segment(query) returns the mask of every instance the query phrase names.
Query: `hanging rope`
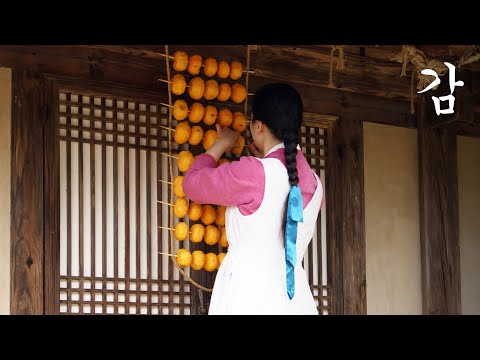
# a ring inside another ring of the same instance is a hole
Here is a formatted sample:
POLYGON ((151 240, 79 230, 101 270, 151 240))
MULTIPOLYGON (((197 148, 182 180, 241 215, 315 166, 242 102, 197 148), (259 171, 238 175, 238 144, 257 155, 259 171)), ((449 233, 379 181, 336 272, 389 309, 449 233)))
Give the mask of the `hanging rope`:
POLYGON ((402 66, 401 77, 405 77, 407 72, 407 66, 411 59, 415 54, 417 50, 415 46, 413 46, 403 45, 402 48, 401 52, 395 55, 394 56, 391 60, 398 61, 396 62, 402 63, 402 66))
MULTIPOLYGON (((246 71, 247 69, 246 76, 245 85, 247 92, 247 94, 244 105, 244 115, 247 122, 247 124, 249 120, 248 115, 248 103, 249 83, 250 63, 250 52, 252 48, 252 46, 251 45, 247 45, 246 60, 246 71)), ((247 136, 246 142, 246 146, 242 151, 242 153, 246 152, 250 145, 250 140, 251 136, 247 136)))
POLYGON ((332 48, 330 56, 330 61, 329 78, 329 82, 328 86, 330 87, 334 87, 333 80, 333 64, 334 54, 337 49, 338 51, 338 59, 336 69, 339 70, 344 70, 345 68, 344 50, 344 46, 342 45, 332 45, 332 48))
MULTIPOLYGON (((165 45, 166 62, 168 83, 169 112, 168 121, 168 127, 172 130, 172 108, 171 83, 169 60, 170 60, 169 55, 168 45, 165 45)), ((198 288, 205 291, 210 292, 213 290, 205 287, 199 284, 189 277, 179 265, 176 261, 174 256, 170 256, 171 260, 175 265, 178 269, 181 274, 192 284, 198 288)), ((173 239, 174 235, 174 231, 173 220, 174 219, 173 206, 170 206, 170 219, 169 223, 170 231, 170 244, 169 253, 173 255, 174 244, 173 239)), ((169 181, 173 183, 173 161, 171 157, 169 159, 169 173, 170 177, 169 181)), ((168 131, 168 148, 171 156, 172 142, 172 131, 168 131)), ((170 204, 173 204, 173 188, 171 185, 170 190, 170 204)))
POLYGON ((337 64, 336 69, 339 70, 344 70, 345 68, 344 50, 344 46, 342 45, 340 46, 334 46, 334 48, 338 49, 339 53, 338 61, 337 64))
POLYGON ((392 60, 402 63, 401 77, 406 76, 407 66, 410 62, 414 67, 413 71, 417 72, 418 80, 417 89, 422 90, 432 82, 433 80, 431 76, 421 74, 422 69, 432 69, 440 76, 444 75, 448 69, 441 61, 434 59, 428 59, 426 55, 423 52, 412 45, 403 45, 401 51, 393 56, 392 60))
POLYGON ((246 85, 247 94, 244 105, 244 115, 246 120, 248 120, 247 114, 248 100, 249 79, 250 67, 250 45, 247 45, 246 56, 246 68, 247 72, 246 73, 246 80, 245 87, 246 85))

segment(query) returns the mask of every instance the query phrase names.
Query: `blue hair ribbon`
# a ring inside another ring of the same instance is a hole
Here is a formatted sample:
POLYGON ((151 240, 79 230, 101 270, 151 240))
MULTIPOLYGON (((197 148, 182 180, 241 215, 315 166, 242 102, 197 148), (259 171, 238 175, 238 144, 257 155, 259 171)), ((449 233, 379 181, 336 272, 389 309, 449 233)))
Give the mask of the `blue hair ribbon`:
POLYGON ((297 259, 296 258, 296 246, 298 222, 303 222, 303 201, 300 189, 298 186, 291 186, 288 199, 287 213, 285 235, 285 249, 286 271, 287 292, 290 300, 293 299, 295 291, 295 275, 294 271, 297 259))

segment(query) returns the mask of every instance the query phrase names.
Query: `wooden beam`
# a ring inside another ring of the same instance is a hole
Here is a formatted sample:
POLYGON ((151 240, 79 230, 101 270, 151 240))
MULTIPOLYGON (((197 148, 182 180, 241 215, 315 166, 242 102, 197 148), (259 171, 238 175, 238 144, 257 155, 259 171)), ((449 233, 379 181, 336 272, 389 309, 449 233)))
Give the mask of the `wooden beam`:
POLYGON ((333 288, 334 303, 332 304, 333 314, 366 314, 366 274, 365 261, 366 257, 365 238, 365 228, 363 162, 363 126, 360 120, 341 118, 336 124, 333 135, 328 137, 333 143, 333 150, 329 159, 331 173, 327 185, 330 189, 329 195, 331 199, 328 210, 329 216, 329 237, 333 235, 329 242, 331 264, 329 264, 329 281, 333 288))
POLYGON ((8 67, 21 70, 28 70, 40 73, 52 74, 94 80, 98 82, 126 85, 154 91, 159 91, 164 88, 164 84, 157 82, 160 75, 165 72, 164 62, 155 59, 143 57, 134 52, 129 56, 122 52, 122 48, 118 47, 118 52, 110 51, 106 49, 90 48, 83 46, 6 46, 0 46, 0 66, 8 67))
POLYGON ((307 126, 320 127, 326 129, 333 127, 338 119, 338 116, 329 115, 314 113, 307 112, 303 112, 303 125, 307 126))
POLYGON ((12 172, 11 229, 11 314, 43 314, 43 289, 44 275, 43 271, 44 251, 44 232, 43 213, 44 209, 43 194, 43 177, 44 173, 43 158, 43 120, 41 116, 42 96, 42 79, 34 73, 14 70, 12 80, 13 89, 12 104, 12 172))
MULTIPOLYGON (((280 81, 290 81, 296 83, 312 85, 328 88, 330 68, 330 50, 321 48, 310 49, 306 47, 266 46, 262 46, 261 49, 252 53, 252 66, 255 71, 255 75, 280 81)), ((359 93, 394 99, 410 100, 410 76, 400 78, 401 65, 395 62, 375 59, 353 54, 348 54, 344 70, 333 69, 333 81, 335 88, 343 91, 359 93)), ((335 54, 334 67, 337 60, 335 54)))
MULTIPOLYGON (((116 46, 112 45, 48 46, 21 46, 5 45, 0 47, 0 65, 28 69, 40 72, 71 76, 81 76, 85 78, 125 83, 135 86, 142 84, 150 89, 157 89, 161 86, 155 82, 159 76, 165 76, 164 50, 164 45, 140 45, 116 46)), ((382 97, 399 99, 404 101, 410 99, 410 75, 400 78, 401 64, 390 59, 401 46, 383 46, 379 48, 369 47, 372 56, 365 56, 353 50, 352 46, 346 46, 346 70, 333 70, 335 88, 341 91, 360 93, 382 97)), ((330 47, 315 45, 297 47, 262 45, 259 49, 251 52, 251 68, 255 69, 257 76, 278 81, 289 81, 299 84, 313 85, 328 88, 328 79, 330 67, 330 47)), ((245 62, 246 46, 237 45, 221 46, 187 45, 182 46, 175 45, 170 47, 172 53, 178 49, 183 49, 190 54, 198 53, 205 57, 209 56, 229 61, 236 59, 245 62)), ((432 46, 433 51, 444 51, 432 46)))
MULTIPOLYGON (((260 50, 252 51, 252 67, 257 67, 258 73, 250 77, 250 90, 254 92, 261 85, 269 82, 282 81, 294 85, 302 95, 305 111, 309 112, 346 117, 353 117, 366 121, 412 128, 416 128, 416 118, 410 114, 409 103, 404 97, 390 99, 379 91, 387 83, 387 91, 394 91, 399 80, 406 87, 410 82, 405 78, 399 78, 399 64, 387 60, 375 59, 348 52, 345 75, 339 73, 340 79, 343 75, 348 83, 355 83, 359 86, 356 91, 347 87, 328 88, 326 67, 329 62, 329 46, 312 45, 295 48, 261 45, 260 50), (369 91, 361 87, 372 87, 369 91), (371 79, 375 80, 379 84, 374 84, 371 79)), ((0 65, 9 67, 90 80, 95 84, 111 86, 126 86, 150 91, 154 93, 166 94, 166 84, 157 82, 157 78, 166 78, 162 45, 151 46, 147 45, 111 46, 90 45, 70 46, 0 46, 0 65)), ((198 53, 205 57, 209 56, 230 61, 234 59, 245 60, 246 47, 237 45, 215 46, 185 45, 187 46, 171 46, 171 52, 182 48, 190 54, 198 53)), ((461 71, 462 77, 473 93, 480 88, 480 75, 461 71)), ((464 131, 468 134, 476 132, 464 131)))
MULTIPOLYGON (((418 49, 424 52, 427 57, 432 58, 436 58, 439 60, 447 60, 451 58, 460 58, 466 51, 470 49, 473 45, 445 45, 437 44, 435 45, 414 45, 418 49)), ((357 45, 365 48, 368 50, 375 50, 384 52, 385 56, 384 59, 390 58, 391 54, 399 53, 402 49, 402 45, 357 45)))
MULTIPOLYGON (((164 58, 157 53, 164 53, 163 46, 136 46, 132 48, 121 46, 15 46, 8 45, 0 47, 0 65, 54 74, 90 78, 98 80, 142 85, 150 89, 161 88, 156 79, 165 74, 164 58)), ((324 87, 328 87, 328 79, 330 59, 329 49, 310 49, 270 46, 261 46, 260 50, 251 52, 251 66, 259 77, 324 87)), ((400 66, 396 63, 363 57, 359 55, 349 54, 346 70, 334 71, 334 83, 337 89, 391 98, 409 99, 409 78, 399 78, 400 66)), ((244 62, 246 46, 172 46, 172 52, 179 47, 190 53, 199 53, 203 55, 228 60, 238 59, 244 62)))
POLYGON ((431 128, 431 124, 435 115, 432 100, 428 96, 418 108, 419 166, 421 258, 422 276, 423 314, 460 314, 461 308, 459 242, 459 225, 457 171, 457 148, 455 132, 447 129, 431 128))

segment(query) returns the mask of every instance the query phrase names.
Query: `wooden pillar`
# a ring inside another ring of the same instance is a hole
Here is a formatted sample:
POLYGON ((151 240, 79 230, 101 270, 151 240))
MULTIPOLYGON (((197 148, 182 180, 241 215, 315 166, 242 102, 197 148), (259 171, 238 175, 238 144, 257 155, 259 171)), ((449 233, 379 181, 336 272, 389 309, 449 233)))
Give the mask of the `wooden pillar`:
POLYGON ((329 171, 331 172, 328 185, 331 201, 327 201, 330 227, 329 236, 330 261, 328 271, 330 283, 333 289, 333 295, 332 314, 366 314, 366 272, 365 265, 366 261, 365 234, 364 189, 363 125, 361 121, 341 118, 334 127, 332 134, 329 138, 331 144, 330 148, 331 154, 329 171))
POLYGON ((422 100, 417 111, 418 121, 420 218, 420 226, 423 310, 423 314, 460 314, 461 309, 459 239, 458 185, 457 180, 457 148, 456 135, 455 131, 439 128, 431 128, 430 124, 438 122, 431 98, 427 97, 422 100))
POLYGON ((13 95, 12 100, 12 148, 11 177, 12 181, 11 214, 11 314, 42 314, 44 305, 43 296, 43 290, 44 274, 43 269, 44 247, 44 229, 43 214, 44 210, 43 195, 44 190, 43 183, 44 168, 43 163, 43 120, 41 115, 42 97, 42 79, 35 74, 27 71, 14 70, 12 78, 13 95))

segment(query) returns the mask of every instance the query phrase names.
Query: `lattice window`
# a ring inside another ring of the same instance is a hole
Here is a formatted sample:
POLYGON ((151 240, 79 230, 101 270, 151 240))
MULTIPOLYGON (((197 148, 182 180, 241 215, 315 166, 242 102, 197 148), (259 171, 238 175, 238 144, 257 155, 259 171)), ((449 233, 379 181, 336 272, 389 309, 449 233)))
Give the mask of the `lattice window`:
MULTIPOLYGON (((331 295, 331 288, 327 281, 327 248, 326 215, 325 206, 327 199, 325 199, 322 208, 318 217, 316 229, 312 240, 307 249, 303 262, 304 267, 306 271, 310 287, 313 294, 320 314, 325 315, 330 313, 331 295)), ((327 142, 327 129, 321 128, 321 124, 313 124, 311 122, 301 128, 301 147, 311 167, 320 178, 324 189, 324 196, 326 196, 325 186, 326 182, 327 142)))
POLYGON ((167 126, 167 108, 139 99, 77 93, 62 91, 58 94, 58 112, 60 163, 60 212, 59 313, 134 314, 190 314, 191 285, 180 274, 169 259, 158 255, 158 251, 168 252, 168 230, 161 230, 156 226, 169 223, 168 206, 157 203, 157 198, 169 203, 168 184, 157 181, 161 179, 169 181, 167 167, 168 160, 161 152, 167 149, 167 133, 158 126, 167 126))
MULTIPOLYGON (((167 142, 167 131, 160 126, 168 126, 167 108, 156 103, 138 98, 108 95, 81 90, 63 90, 57 92, 54 102, 57 109, 55 119, 58 128, 60 197, 60 230, 59 259, 53 261, 59 272, 55 299, 60 313, 102 314, 189 314, 193 311, 195 288, 178 271, 168 257, 158 256, 158 252, 169 253, 169 231, 157 227, 169 225, 169 206, 156 201, 170 203, 168 182, 173 182, 168 173, 167 142)), ((304 264, 312 291, 321 314, 330 314, 331 290, 327 282, 326 215, 324 202, 317 224, 317 230, 304 258, 304 264)), ((302 128, 302 148, 313 169, 320 175, 324 188, 326 184, 327 138, 326 125, 308 120, 302 128)), ((193 272, 192 276, 208 286, 213 285, 214 273, 201 275, 193 272)), ((199 244, 174 242, 173 254, 181 246, 193 251, 199 244)), ((174 161, 174 177, 179 172, 174 161)), ((173 142, 173 152, 179 150, 173 142)), ((174 225, 180 220, 174 218, 174 225)), ((185 270, 190 276, 190 268, 185 270)))

